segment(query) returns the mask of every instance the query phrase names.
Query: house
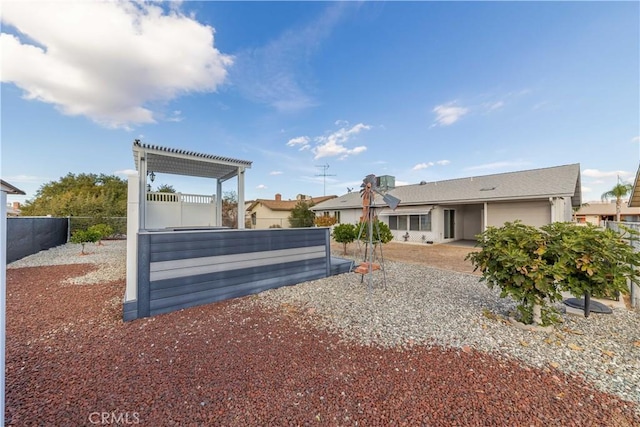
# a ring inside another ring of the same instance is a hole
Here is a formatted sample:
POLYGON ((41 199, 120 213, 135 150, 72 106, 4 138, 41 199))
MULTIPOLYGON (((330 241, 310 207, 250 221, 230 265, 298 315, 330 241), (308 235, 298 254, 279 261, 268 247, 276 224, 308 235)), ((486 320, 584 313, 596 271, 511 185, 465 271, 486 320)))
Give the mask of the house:
MULTIPOLYGON (((602 226, 604 221, 616 221, 616 205, 615 200, 611 202, 590 202, 583 205, 574 213, 575 221, 579 223, 590 223, 597 226, 602 226)), ((620 218, 621 221, 630 222, 640 222, 640 206, 634 207, 630 207, 624 202, 621 207, 620 218)))
POLYGON ((16 201, 15 201, 11 204, 7 204, 6 216, 11 217, 19 216, 20 214, 20 203, 16 201))
POLYGON ((629 197, 628 206, 631 207, 640 207, 640 167, 639 165, 634 183, 630 198, 629 197))
MULTIPOLYGON (((386 205, 381 196, 375 197, 374 203, 379 219, 388 225, 397 242, 442 243, 458 240, 471 240, 489 226, 500 226, 508 221, 520 220, 527 225, 540 226, 557 221, 571 221, 573 208, 581 206, 581 184, 579 163, 561 166, 432 182, 423 181, 418 184, 401 186, 387 185, 387 190, 378 194, 388 194, 401 200, 395 211, 386 205)), ((359 192, 355 191, 319 204, 311 208, 317 215, 338 212, 341 223, 357 223, 362 215, 362 201, 359 192)))
POLYGON ((250 228, 255 229, 280 228, 290 228, 288 219, 292 210, 301 200, 314 205, 338 197, 334 195, 317 197, 313 197, 301 194, 297 195, 295 200, 282 200, 281 194, 276 194, 274 200, 266 199, 257 199, 247 208, 247 212, 250 218, 250 228))

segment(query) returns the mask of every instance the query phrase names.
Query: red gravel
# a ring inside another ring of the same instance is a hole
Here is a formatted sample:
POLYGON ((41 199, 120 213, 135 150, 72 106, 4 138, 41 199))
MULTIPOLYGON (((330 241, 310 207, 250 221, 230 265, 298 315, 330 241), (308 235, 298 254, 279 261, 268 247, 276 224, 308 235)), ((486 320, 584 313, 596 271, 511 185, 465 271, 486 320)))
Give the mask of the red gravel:
POLYGON ((124 290, 123 282, 98 285, 61 285, 62 279, 82 274, 94 268, 86 265, 9 269, 7 273, 6 425, 148 425, 152 426, 195 425, 245 426, 250 425, 349 425, 506 426, 593 425, 630 426, 640 424, 629 403, 595 390, 578 379, 551 369, 532 369, 466 348, 462 350, 437 348, 385 349, 342 343, 337 337, 298 322, 305 314, 288 305, 278 312, 250 308, 242 298, 127 323, 121 321, 121 300, 124 290))

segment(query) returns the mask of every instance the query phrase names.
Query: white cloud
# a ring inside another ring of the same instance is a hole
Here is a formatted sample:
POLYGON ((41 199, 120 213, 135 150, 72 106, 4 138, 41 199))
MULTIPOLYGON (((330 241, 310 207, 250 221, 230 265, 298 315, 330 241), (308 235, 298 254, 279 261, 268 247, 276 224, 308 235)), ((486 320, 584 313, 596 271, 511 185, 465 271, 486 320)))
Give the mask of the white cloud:
POLYGON ((439 105, 435 107, 432 110, 436 115, 435 123, 431 127, 438 125, 441 126, 448 126, 458 121, 458 120, 469 112, 469 109, 464 107, 455 106, 455 103, 451 102, 451 103, 439 105))
POLYGON ((440 160, 435 163, 442 166, 450 165, 449 164, 451 163, 450 160, 446 160, 446 159, 444 160, 440 160))
POLYGON ((284 173, 281 171, 273 171, 269 173, 269 175, 274 176, 278 175, 282 175, 284 173))
POLYGON ((255 189, 262 190, 269 188, 266 186, 267 185, 261 184, 255 187, 257 188, 255 189))
POLYGON ((313 95, 315 91, 312 82, 316 80, 310 73, 308 63, 324 39, 329 36, 342 17, 344 9, 352 6, 336 3, 328 6, 318 18, 304 26, 288 29, 277 38, 260 47, 245 50, 237 54, 234 66, 231 70, 231 80, 244 96, 253 101, 269 105, 281 112, 293 112, 309 108, 318 104, 313 95))
POLYGON ((350 140, 362 131, 371 129, 371 126, 359 123, 350 128, 343 127, 327 136, 316 137, 315 140, 318 144, 312 150, 315 160, 324 157, 332 157, 339 156, 342 160, 350 155, 359 154, 367 150, 367 146, 360 146, 350 149, 345 146, 350 140))
POLYGON ((628 172, 624 171, 602 171, 595 169, 585 169, 581 174, 587 177, 598 178, 609 178, 613 177, 614 178, 619 176, 622 177, 632 175, 628 172))
POLYGON ((404 186, 409 185, 409 182, 405 181, 397 180, 395 182, 396 187, 400 186, 404 186))
POLYGON ((631 139, 633 140, 630 141, 635 142, 640 142, 640 136, 637 136, 631 139))
POLYGON ((154 102, 167 102, 187 92, 213 92, 225 81, 232 58, 219 52, 214 46, 214 29, 182 14, 174 5, 168 14, 155 4, 138 2, 73 2, 61 4, 57 2, 5 2, 3 6, 2 21, 4 29, 8 26, 17 29, 18 36, 3 32, 0 36, 0 47, 3 53, 1 73, 2 82, 14 84, 23 90, 25 98, 53 104, 64 114, 74 116, 85 116, 105 126, 127 128, 133 125, 156 122, 158 117, 149 105, 154 102))
POLYGON ((124 176, 132 175, 136 175, 138 174, 137 170, 133 169, 126 169, 122 170, 118 170, 114 172, 114 174, 119 175, 126 175, 124 176))
POLYGON ((7 176, 3 176, 2 179, 7 182, 12 183, 37 183, 46 180, 45 178, 39 177, 37 176, 20 174, 20 175, 7 176))
POLYGON ((286 144, 288 146, 292 147, 299 146, 301 151, 310 148, 309 141, 310 143, 310 138, 306 136, 301 136, 299 137, 293 138, 289 140, 286 144))
POLYGON ((434 165, 434 163, 433 162, 429 162, 427 163, 423 163, 417 164, 411 169, 415 171, 425 169, 429 167, 434 165))
POLYGON ((464 169, 468 171, 481 170, 492 170, 501 169, 518 168, 523 167, 529 165, 529 162, 519 161, 504 161, 500 162, 496 162, 483 164, 469 167, 464 169))
POLYGON ((582 187, 581 185, 581 189, 582 193, 591 193, 593 191, 592 188, 588 187, 583 185, 582 187))
POLYGON ((486 109, 490 112, 501 108, 504 106, 504 102, 502 101, 499 101, 485 105, 486 109))

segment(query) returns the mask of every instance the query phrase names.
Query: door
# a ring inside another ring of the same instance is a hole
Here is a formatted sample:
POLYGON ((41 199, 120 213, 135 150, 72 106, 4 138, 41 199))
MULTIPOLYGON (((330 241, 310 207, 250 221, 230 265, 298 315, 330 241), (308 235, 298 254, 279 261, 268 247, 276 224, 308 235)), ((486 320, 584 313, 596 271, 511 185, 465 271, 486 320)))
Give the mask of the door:
POLYGON ((444 239, 455 239, 455 209, 444 209, 444 239))

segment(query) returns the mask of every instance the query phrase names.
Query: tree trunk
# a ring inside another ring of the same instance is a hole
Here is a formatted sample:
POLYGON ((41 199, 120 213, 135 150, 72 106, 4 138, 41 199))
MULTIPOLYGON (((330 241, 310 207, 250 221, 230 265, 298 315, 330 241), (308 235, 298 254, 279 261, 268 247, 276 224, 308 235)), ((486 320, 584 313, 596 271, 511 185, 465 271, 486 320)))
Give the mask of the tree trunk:
POLYGON ((620 197, 617 197, 616 200, 616 221, 619 222, 620 222, 621 207, 621 203, 622 201, 620 197))
POLYGON ((537 325, 541 325, 542 323, 541 310, 541 305, 537 304, 534 304, 533 307, 533 314, 532 312, 533 318, 533 323, 537 325))

